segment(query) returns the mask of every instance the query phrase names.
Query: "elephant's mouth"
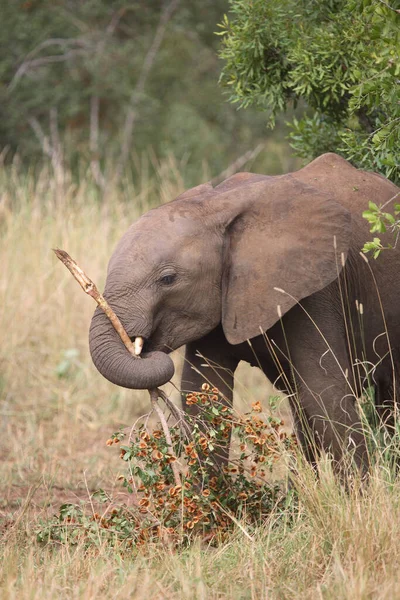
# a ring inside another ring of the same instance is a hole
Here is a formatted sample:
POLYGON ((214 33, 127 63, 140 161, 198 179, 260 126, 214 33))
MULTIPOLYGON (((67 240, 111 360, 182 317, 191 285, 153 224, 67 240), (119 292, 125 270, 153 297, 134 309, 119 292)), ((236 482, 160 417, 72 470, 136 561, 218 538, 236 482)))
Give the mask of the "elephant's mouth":
POLYGON ((172 348, 165 343, 160 339, 151 339, 138 335, 134 335, 129 337, 130 338, 135 347, 135 352, 136 356, 140 356, 151 352, 159 351, 163 352, 167 354, 171 353, 172 348))
POLYGON ((144 342, 145 342, 144 338, 141 336, 135 336, 134 340, 131 339, 132 342, 133 340, 134 345, 135 356, 140 356, 141 353, 144 346, 144 342))
POLYGON ((135 354, 138 357, 143 353, 150 351, 149 349, 149 345, 147 340, 144 336, 137 334, 139 335, 130 335, 129 337, 134 346, 135 354))

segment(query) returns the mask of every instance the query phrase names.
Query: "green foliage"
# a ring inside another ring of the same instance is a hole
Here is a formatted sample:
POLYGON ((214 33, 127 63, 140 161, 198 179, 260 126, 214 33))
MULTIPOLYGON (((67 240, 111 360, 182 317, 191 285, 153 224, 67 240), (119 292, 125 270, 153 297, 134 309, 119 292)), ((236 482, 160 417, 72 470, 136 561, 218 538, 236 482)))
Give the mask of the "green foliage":
MULTIPOLYGON (((326 475, 332 476, 333 458, 325 456, 318 464, 318 486, 316 472, 305 464, 293 433, 288 433, 282 420, 273 415, 261 415, 261 404, 255 401, 250 412, 240 415, 225 404, 217 389, 204 384, 201 392, 188 394, 185 401, 199 410, 197 416, 185 415, 185 427, 179 422, 169 427, 172 450, 160 423, 148 428, 149 414, 139 426, 114 433, 106 443, 110 448, 117 448, 126 472, 118 478, 133 499, 125 506, 101 488, 87 502, 62 504, 57 515, 48 521, 41 520, 36 529, 36 540, 41 543, 57 542, 69 546, 104 548, 105 544, 124 553, 139 550, 149 553, 159 544, 174 548, 185 548, 199 540, 209 545, 220 546, 231 541, 233 532, 239 528, 250 538, 273 514, 275 527, 284 521, 286 533, 302 519, 309 523, 315 518, 315 505, 305 517, 310 494, 319 493, 324 497, 321 507, 328 500, 326 475), (276 465, 286 468, 290 465, 293 489, 288 492, 277 478, 276 465), (233 440, 229 463, 223 468, 215 467, 215 458, 226 446, 232 434, 233 440), (172 465, 177 466, 180 479, 178 484, 172 465)), ((378 468, 387 486, 398 485, 398 468, 400 457, 400 427, 397 416, 389 407, 379 412, 376 406, 374 389, 371 385, 357 403, 367 443, 370 469, 378 468)), ((361 486, 360 474, 355 470, 350 450, 347 463, 349 481, 354 483, 353 493, 361 486)), ((339 496, 348 497, 341 483, 333 478, 329 480, 339 496)), ((269 403, 271 408, 276 406, 276 398, 272 397, 269 403)))
POLYGON ((46 143, 54 147, 60 139, 65 162, 73 167, 86 158, 86 164, 93 158, 102 162, 119 160, 128 111, 134 106, 135 118, 134 130, 129 146, 132 154, 150 150, 159 159, 171 154, 184 159, 186 170, 197 174, 206 155, 213 167, 215 175, 259 140, 261 119, 258 115, 238 115, 234 107, 227 106, 218 87, 219 63, 216 53, 217 39, 213 34, 216 24, 227 7, 227 0, 207 0, 199 4, 193 0, 179 4, 162 31, 162 42, 152 58, 148 73, 144 72, 145 59, 154 41, 163 11, 169 2, 144 0, 128 3, 118 0, 91 0, 83 2, 76 0, 34 0, 27 2, 7 2, 2 4, 0 30, 0 48, 3 52, 0 64, 0 150, 7 147, 9 159, 16 151, 25 162, 39 161, 46 152, 46 143), (94 106, 98 101, 98 119, 94 106))
MULTIPOLYGON (((384 233, 388 231, 392 232, 395 240, 395 244, 397 244, 397 240, 400 234, 400 218, 397 216, 400 215, 400 204, 394 204, 394 215, 384 211, 385 205, 379 207, 374 203, 370 201, 368 210, 363 212, 363 217, 369 222, 371 233, 384 233)), ((378 257, 382 250, 392 248, 391 244, 386 247, 382 245, 380 238, 374 237, 372 241, 365 243, 363 250, 364 253, 372 252, 374 258, 378 258, 378 257)))
MULTIPOLYGON (((93 512, 88 516, 84 502, 79 505, 67 503, 60 506, 58 517, 54 518, 50 524, 40 520, 36 533, 36 540, 41 543, 46 543, 52 540, 65 544, 76 545, 83 539, 87 545, 100 546, 104 541, 108 541, 112 546, 116 546, 126 539, 130 537, 132 528, 126 509, 120 507, 111 509, 105 518, 97 512, 93 512)), ((91 500, 99 506, 110 505, 110 497, 101 488, 93 496, 91 500)))
POLYGON ((256 401, 252 406, 252 411, 242 416, 235 414, 232 408, 225 405, 217 390, 204 383, 202 392, 187 394, 187 403, 198 407, 198 416, 186 416, 184 430, 178 422, 170 428, 173 452, 159 423, 152 431, 147 428, 147 421, 128 433, 122 431, 114 434, 106 443, 110 446, 118 445, 120 456, 127 468, 127 474, 120 477, 125 488, 134 498, 134 507, 116 506, 104 491, 100 490, 93 499, 91 514, 87 513, 84 506, 68 504, 62 506, 58 515, 49 523, 42 523, 37 532, 37 539, 42 542, 53 540, 61 542, 95 544, 106 540, 113 544, 140 547, 159 540, 177 545, 186 545, 199 536, 208 543, 225 541, 239 520, 251 529, 260 524, 274 511, 287 509, 291 496, 285 494, 280 484, 269 482, 267 477, 277 462, 288 452, 293 452, 297 446, 295 436, 284 431, 282 420, 274 416, 260 418, 261 405, 256 401), (238 448, 237 456, 221 469, 215 469, 215 457, 228 443, 232 434, 238 448), (171 464, 179 467, 181 483, 177 483, 171 464), (93 510, 93 502, 105 505, 101 513, 93 510))
POLYGON ((380 0, 314 0, 310 1, 286 0, 276 3, 269 0, 230 0, 232 15, 221 22, 219 34, 222 38, 221 57, 225 62, 220 81, 230 92, 230 101, 244 108, 254 106, 268 112, 268 123, 272 127, 278 114, 300 102, 306 110, 302 119, 293 119, 290 137, 292 146, 300 157, 312 158, 326 151, 336 151, 359 167, 378 171, 394 181, 400 181, 399 149, 400 145, 400 1, 396 0, 387 3, 380 0))

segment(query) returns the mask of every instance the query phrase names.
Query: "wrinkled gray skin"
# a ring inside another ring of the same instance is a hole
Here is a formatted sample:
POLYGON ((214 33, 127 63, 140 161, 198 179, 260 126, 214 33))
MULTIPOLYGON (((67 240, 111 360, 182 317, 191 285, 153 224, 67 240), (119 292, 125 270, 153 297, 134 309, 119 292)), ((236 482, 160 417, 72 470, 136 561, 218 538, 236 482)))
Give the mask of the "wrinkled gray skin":
MULTIPOLYGON (((190 190, 174 201, 150 211, 133 224, 120 241, 109 263, 105 296, 120 318, 130 337, 141 336, 145 339, 143 359, 135 360, 127 352, 107 319, 100 310, 96 310, 90 329, 90 348, 94 364, 105 377, 120 386, 137 389, 153 388, 169 381, 175 371, 168 352, 186 345, 186 359, 182 377, 182 391, 199 390, 205 378, 221 390, 227 401, 231 403, 235 369, 242 359, 258 367, 284 392, 297 391, 296 400, 290 399, 298 436, 311 462, 320 447, 329 450, 340 463, 344 446, 353 449, 356 463, 366 465, 366 451, 355 401, 366 381, 365 368, 353 368, 357 361, 369 361, 368 368, 377 365, 370 375, 376 389, 376 398, 383 418, 388 420, 395 389, 399 398, 400 290, 400 252, 394 249, 368 265, 359 254, 364 242, 372 237, 361 214, 371 200, 382 205, 400 190, 383 177, 355 169, 343 159, 333 154, 325 154, 296 173, 275 177, 242 173, 233 176, 215 188, 208 183, 190 190), (385 333, 380 300, 383 304, 389 337, 385 333), (363 317, 357 312, 356 301, 363 304, 363 317), (360 318, 364 324, 364 341, 360 333, 360 318), (206 368, 201 353, 213 367, 206 368)), ((217 457, 217 461, 226 460, 226 452, 217 457)))

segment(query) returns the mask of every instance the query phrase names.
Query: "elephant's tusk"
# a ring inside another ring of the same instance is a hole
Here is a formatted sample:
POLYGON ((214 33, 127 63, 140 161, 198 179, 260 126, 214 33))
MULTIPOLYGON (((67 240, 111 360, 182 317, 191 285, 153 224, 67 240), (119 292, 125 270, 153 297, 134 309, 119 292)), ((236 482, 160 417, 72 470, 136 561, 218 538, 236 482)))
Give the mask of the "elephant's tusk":
POLYGON ((136 356, 138 356, 141 354, 143 347, 144 341, 142 337, 138 336, 139 337, 135 337, 134 346, 134 351, 136 356))

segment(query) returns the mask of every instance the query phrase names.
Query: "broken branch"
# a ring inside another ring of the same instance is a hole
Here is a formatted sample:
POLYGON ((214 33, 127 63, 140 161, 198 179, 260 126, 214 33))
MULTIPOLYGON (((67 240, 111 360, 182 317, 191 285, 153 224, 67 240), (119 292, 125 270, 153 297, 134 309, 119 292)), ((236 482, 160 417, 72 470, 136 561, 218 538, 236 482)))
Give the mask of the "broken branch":
POLYGON ((110 320, 113 326, 119 335, 126 348, 134 358, 138 358, 135 354, 135 349, 133 344, 125 330, 121 322, 113 310, 99 291, 94 283, 79 266, 69 255, 68 253, 60 249, 53 249, 56 255, 59 259, 69 270, 85 292, 87 294, 93 298, 99 306, 105 313, 110 320))
MULTIPOLYGON (((71 257, 68 253, 60 249, 53 249, 56 255, 59 259, 68 269, 80 285, 86 294, 92 297, 108 317, 127 349, 134 358, 141 358, 135 355, 135 348, 118 317, 99 291, 94 283, 71 257)), ((178 465, 174 462, 176 458, 174 454, 173 446, 170 431, 165 416, 158 403, 159 396, 167 403, 168 399, 162 390, 155 388, 148 390, 153 408, 159 417, 163 429, 169 452, 172 458, 171 466, 176 485, 181 485, 181 480, 178 465)))
POLYGON ((172 462, 170 464, 174 477, 176 485, 181 485, 181 480, 178 466, 176 463, 176 458, 174 454, 173 446, 169 428, 165 416, 158 403, 158 398, 160 394, 161 390, 157 388, 149 390, 150 397, 152 405, 160 420, 164 433, 168 448, 169 453, 172 458, 172 462))

